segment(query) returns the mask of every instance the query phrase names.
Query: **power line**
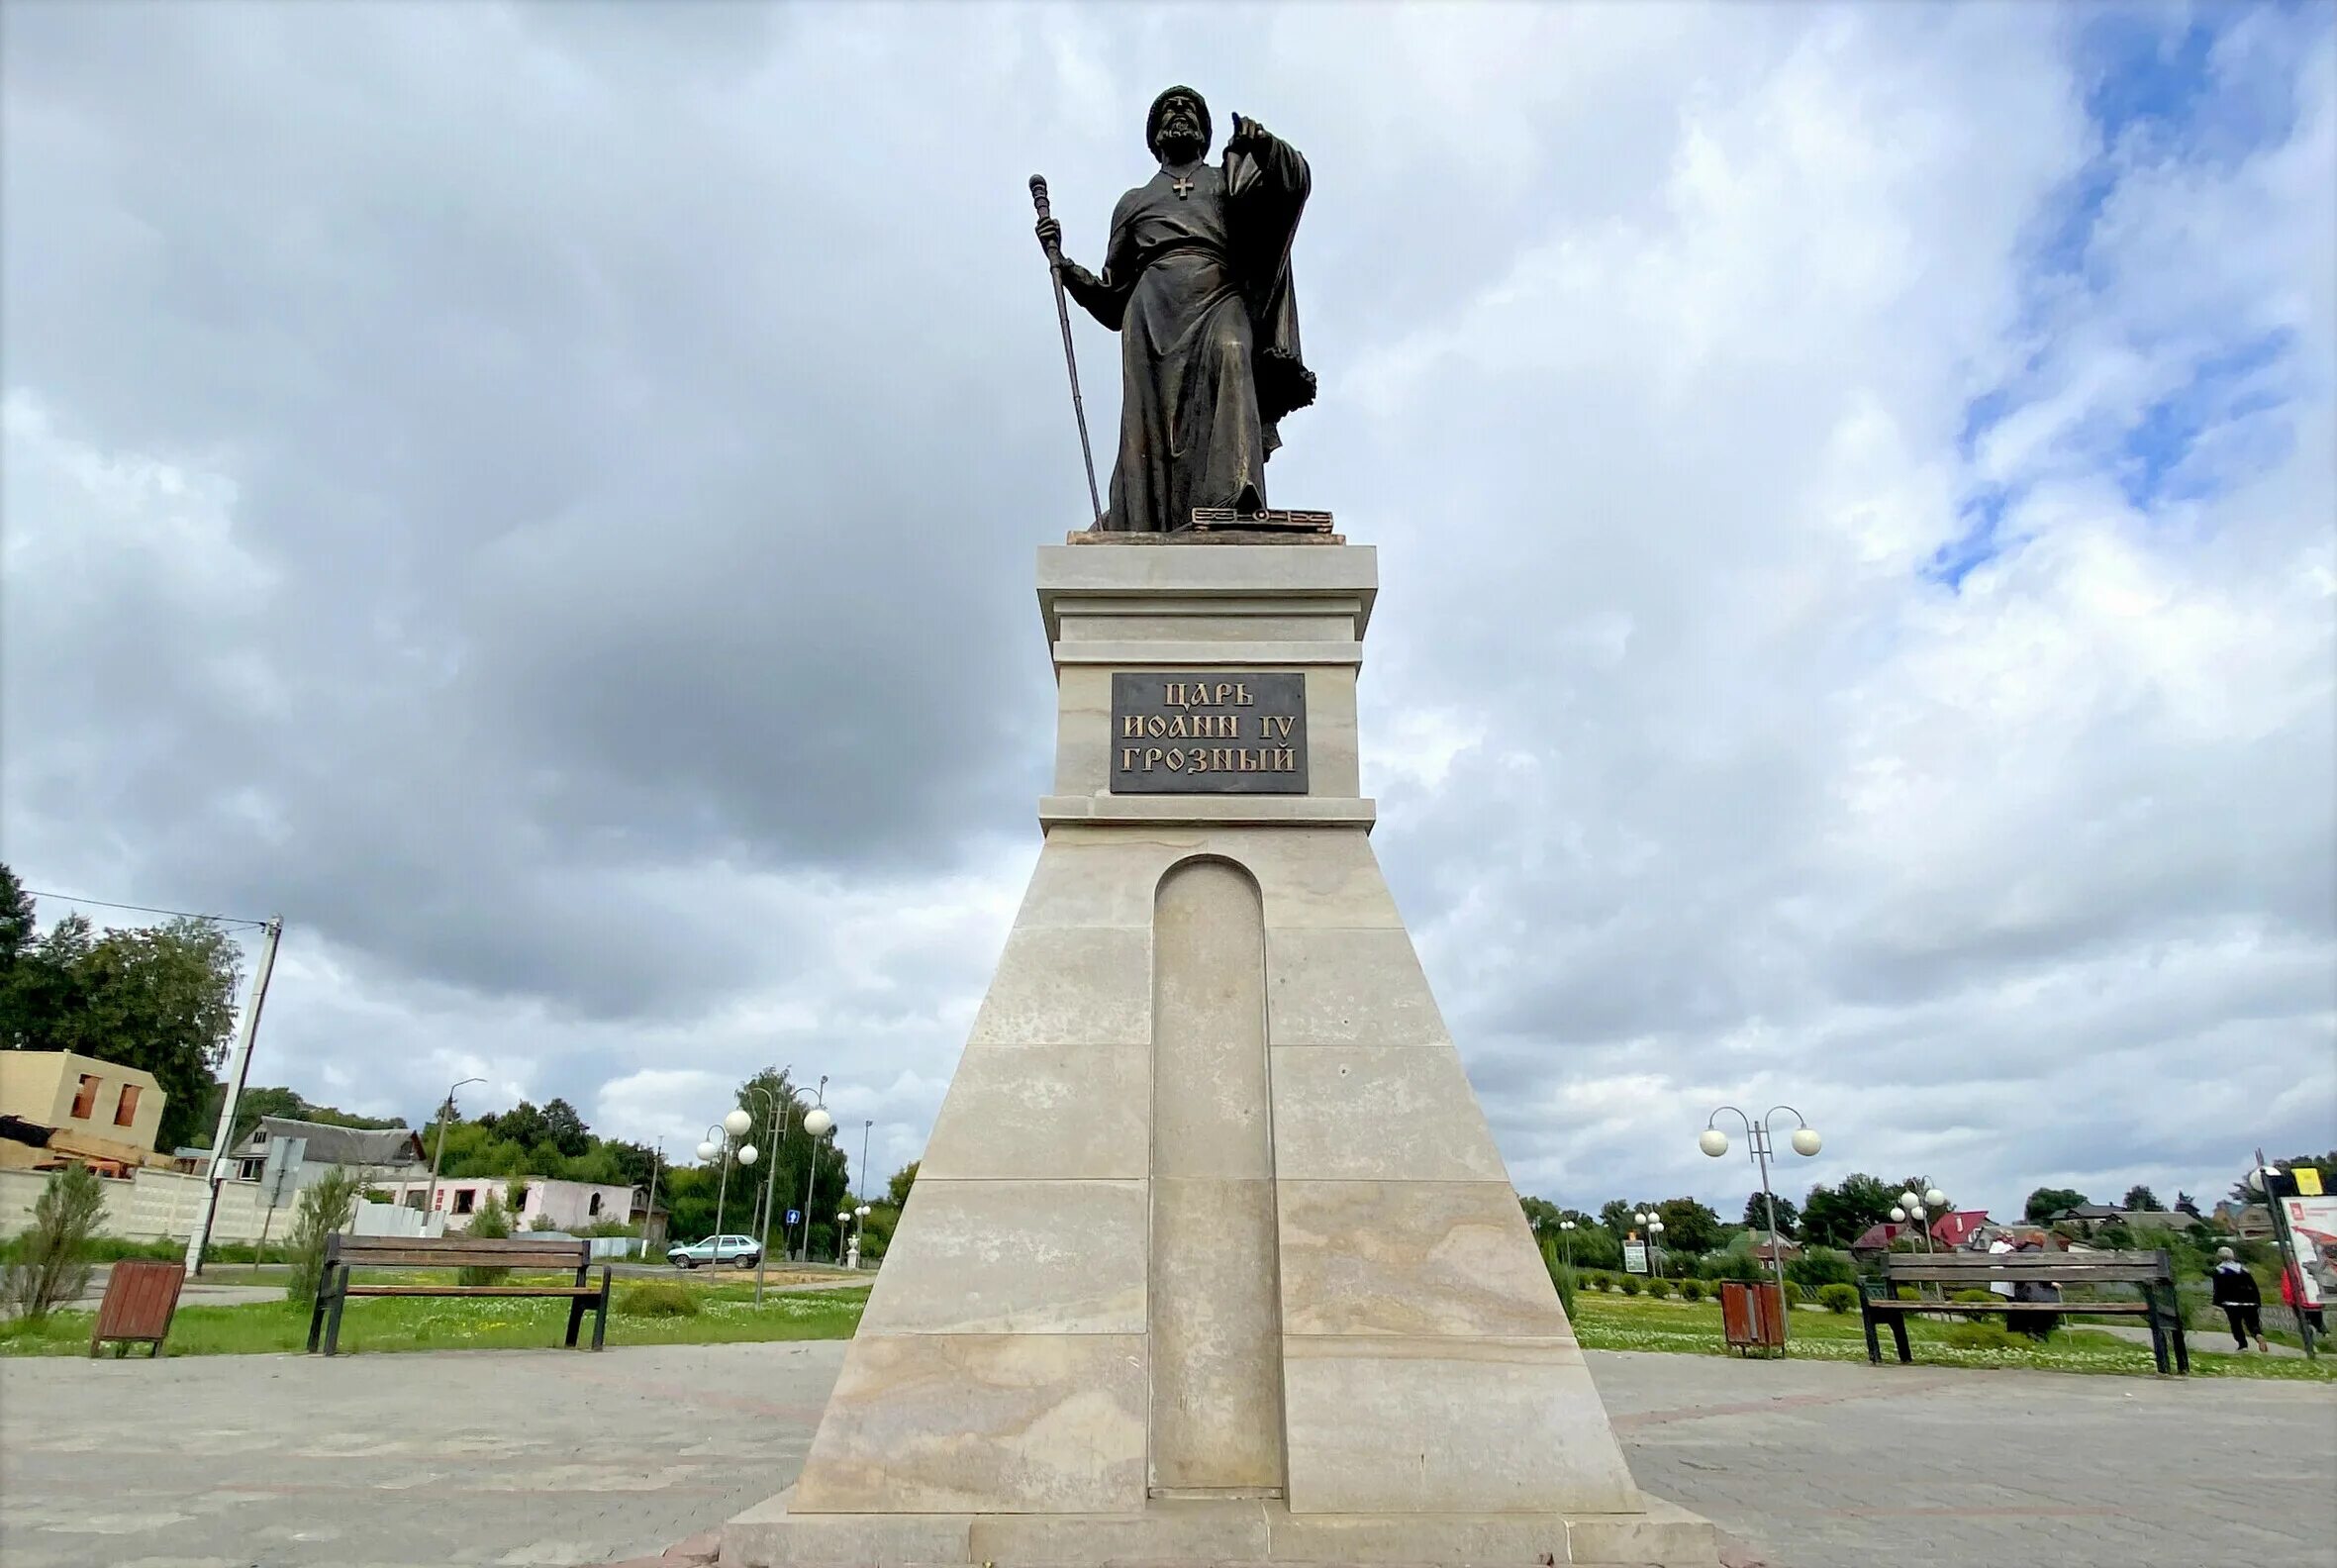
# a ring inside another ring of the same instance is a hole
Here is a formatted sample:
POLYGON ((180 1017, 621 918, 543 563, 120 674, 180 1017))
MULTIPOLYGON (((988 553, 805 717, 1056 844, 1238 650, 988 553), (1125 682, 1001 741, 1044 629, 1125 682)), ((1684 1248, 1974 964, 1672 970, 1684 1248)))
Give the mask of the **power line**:
POLYGON ((226 916, 81 898, 27 888, 23 890, 28 896, 95 907, 209 921, 227 925, 265 928, 268 921, 243 919, 226 916))

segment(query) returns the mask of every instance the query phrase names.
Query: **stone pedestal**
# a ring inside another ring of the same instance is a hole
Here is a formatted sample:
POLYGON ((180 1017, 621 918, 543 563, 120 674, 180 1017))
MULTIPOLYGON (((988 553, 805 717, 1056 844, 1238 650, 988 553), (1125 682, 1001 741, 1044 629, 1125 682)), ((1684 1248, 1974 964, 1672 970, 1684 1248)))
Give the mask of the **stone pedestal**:
POLYGON ((1046 842, 797 1487, 730 1522, 725 1564, 1393 1563, 1713 1563, 1710 1525, 1642 1497, 1631 1478, 1372 850, 1373 804, 1359 795, 1354 690, 1377 585, 1375 551, 1338 542, 1256 542, 1217 536, 1087 538, 1040 551, 1038 598, 1058 676, 1055 790, 1039 804, 1046 842), (1112 707, 1115 673, 1236 688, 1203 735, 1202 767, 1274 766, 1240 711, 1248 675, 1303 677, 1304 792, 1113 792, 1115 746, 1166 742, 1112 707))

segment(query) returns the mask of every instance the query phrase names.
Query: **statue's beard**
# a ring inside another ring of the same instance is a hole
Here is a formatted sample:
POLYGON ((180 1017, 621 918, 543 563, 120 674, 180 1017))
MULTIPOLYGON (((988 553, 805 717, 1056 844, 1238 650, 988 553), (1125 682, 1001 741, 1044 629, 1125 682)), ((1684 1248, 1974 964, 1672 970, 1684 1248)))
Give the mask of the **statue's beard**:
POLYGON ((1164 130, 1156 148, 1161 161, 1168 164, 1184 163, 1200 156, 1205 149, 1198 134, 1175 130, 1164 130))

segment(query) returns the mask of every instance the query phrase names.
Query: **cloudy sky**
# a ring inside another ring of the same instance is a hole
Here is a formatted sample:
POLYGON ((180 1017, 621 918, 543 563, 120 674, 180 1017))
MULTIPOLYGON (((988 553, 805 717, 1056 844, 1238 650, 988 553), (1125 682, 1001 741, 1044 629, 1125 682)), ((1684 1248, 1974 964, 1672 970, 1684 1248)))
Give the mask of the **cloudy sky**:
MULTIPOLYGON (((565 1095, 603 1131, 693 1143, 737 1077, 770 1061, 817 1079, 880 1174, 919 1153, 1036 851, 1053 699, 1030 589, 1031 549, 1079 522, 1086 500, 1024 178, 1048 173, 1073 255, 1097 261, 1112 201, 1144 174, 1143 106, 1175 80, 1289 137, 1316 170, 1296 264, 1320 405, 1288 421, 1271 487, 1380 549, 1383 592, 1365 666, 1365 786, 1383 808, 1375 840, 1520 1188, 1582 1205, 1694 1191, 1735 1213, 1751 1177, 1693 1147, 1712 1106, 1798 1105, 1828 1140, 1782 1182, 1925 1171, 1962 1201, 2011 1208, 2038 1183, 2218 1194, 2250 1150, 2337 1144, 2336 554, 2337 61, 2326 7, 1638 5, 1159 10, 712 5, 11 4, 5 12, 0 248, 6 544, 0 851, 36 889, 287 920, 254 1076, 349 1109, 423 1117, 449 1079, 483 1073, 464 1109, 565 1095)), ((1079 341, 1098 429, 1117 418, 1112 339, 1087 323, 1079 341)))

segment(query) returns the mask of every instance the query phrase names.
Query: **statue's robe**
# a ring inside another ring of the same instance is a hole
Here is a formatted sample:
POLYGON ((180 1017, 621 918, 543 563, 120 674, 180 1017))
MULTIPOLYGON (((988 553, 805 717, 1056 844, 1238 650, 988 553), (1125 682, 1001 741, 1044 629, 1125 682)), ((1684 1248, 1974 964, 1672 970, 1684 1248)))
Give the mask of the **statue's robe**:
POLYGON ((1106 265, 1095 279, 1066 279, 1072 293, 1099 321, 1122 335, 1122 414, 1108 511, 1100 526, 1113 531, 1161 532, 1188 527, 1195 507, 1262 508, 1266 459, 1278 442, 1279 418, 1314 401, 1315 379, 1303 364, 1288 257, 1311 178, 1305 159, 1286 144, 1267 136, 1194 171, 1183 195, 1165 169, 1121 198, 1115 211, 1106 265))

